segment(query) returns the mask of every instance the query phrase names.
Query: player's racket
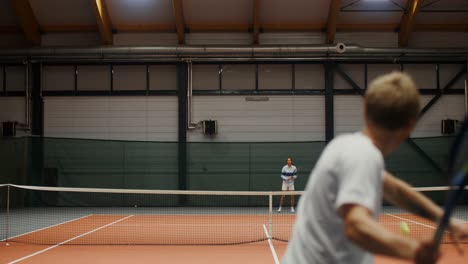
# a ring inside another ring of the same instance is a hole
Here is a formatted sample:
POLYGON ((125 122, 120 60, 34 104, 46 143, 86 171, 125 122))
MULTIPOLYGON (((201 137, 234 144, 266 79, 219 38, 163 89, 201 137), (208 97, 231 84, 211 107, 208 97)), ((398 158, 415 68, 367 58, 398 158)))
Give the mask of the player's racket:
POLYGON ((468 120, 466 117, 453 143, 449 155, 449 170, 448 172, 452 177, 450 184, 451 189, 444 206, 444 213, 438 225, 435 235, 435 246, 439 247, 445 231, 448 227, 451 216, 458 202, 462 195, 468 180, 468 120))

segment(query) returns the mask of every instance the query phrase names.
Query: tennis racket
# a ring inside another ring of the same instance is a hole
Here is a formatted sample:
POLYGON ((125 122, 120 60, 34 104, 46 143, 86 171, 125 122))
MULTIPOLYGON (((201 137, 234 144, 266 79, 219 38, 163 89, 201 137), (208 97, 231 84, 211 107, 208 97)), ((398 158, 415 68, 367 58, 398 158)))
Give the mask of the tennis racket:
POLYGON ((448 172, 452 177, 450 184, 450 191, 444 206, 444 213, 438 225, 435 235, 435 247, 438 248, 441 242, 445 231, 449 227, 450 218, 457 205, 457 203, 462 196, 466 185, 468 181, 468 120, 466 117, 453 143, 449 155, 449 168, 448 172))

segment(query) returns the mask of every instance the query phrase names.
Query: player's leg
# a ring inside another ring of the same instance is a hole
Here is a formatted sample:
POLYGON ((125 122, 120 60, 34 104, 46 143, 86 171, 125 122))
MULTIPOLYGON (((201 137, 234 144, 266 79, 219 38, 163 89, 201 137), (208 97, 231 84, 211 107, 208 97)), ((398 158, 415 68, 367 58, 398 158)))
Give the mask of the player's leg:
MULTIPOLYGON (((290 197, 291 201, 291 212, 293 213, 295 212, 294 205, 294 197, 293 193, 290 197)), ((289 188, 290 191, 294 191, 295 190, 294 185, 295 184, 291 184, 289 188)))
MULTIPOLYGON (((284 200, 285 195, 282 195, 280 199, 280 203, 279 205, 278 212, 281 212, 282 208, 282 207, 284 200)), ((282 191, 284 191, 288 190, 288 188, 287 184, 283 181, 282 186, 282 191)))
POLYGON ((285 195, 282 195, 280 199, 280 204, 279 205, 278 212, 281 212, 282 208, 282 207, 284 200, 285 195))

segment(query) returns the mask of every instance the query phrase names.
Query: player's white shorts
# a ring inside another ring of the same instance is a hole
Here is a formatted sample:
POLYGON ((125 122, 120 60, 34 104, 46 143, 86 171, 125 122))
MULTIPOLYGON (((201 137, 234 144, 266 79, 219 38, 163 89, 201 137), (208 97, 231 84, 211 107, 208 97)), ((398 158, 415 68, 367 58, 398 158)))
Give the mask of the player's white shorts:
POLYGON ((288 183, 284 181, 283 180, 282 186, 282 190, 285 191, 294 191, 294 185, 293 181, 292 183, 288 183))

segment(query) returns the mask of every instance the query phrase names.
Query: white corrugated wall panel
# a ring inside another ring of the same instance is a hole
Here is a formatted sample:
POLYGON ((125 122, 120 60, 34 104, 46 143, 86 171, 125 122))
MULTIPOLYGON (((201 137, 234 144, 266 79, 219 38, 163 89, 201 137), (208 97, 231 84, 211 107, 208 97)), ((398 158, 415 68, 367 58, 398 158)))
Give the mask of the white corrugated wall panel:
POLYGON ((363 97, 359 95, 341 96, 338 95, 334 97, 334 115, 335 135, 339 135, 345 133, 354 132, 362 130, 364 123, 363 113, 364 113, 363 97))
MULTIPOLYGON (((426 137, 441 136, 441 120, 448 119, 462 120, 464 115, 464 97, 461 95, 443 95, 418 122, 416 128, 410 137, 426 137)), ((363 98, 360 96, 335 96, 334 107, 335 114, 334 118, 335 122, 335 135, 337 135, 348 132, 353 132, 361 130, 364 125, 363 110, 363 98)), ((421 100, 421 107, 424 107, 434 96, 424 95, 421 100)))
POLYGON ((7 121, 15 121, 23 123, 25 122, 25 98, 23 97, 0 97, 0 122, 7 121))
POLYGON ((0 47, 4 48, 8 48, 17 47, 15 48, 23 47, 27 47, 30 45, 24 35, 25 34, 20 33, 20 34, 15 33, 13 34, 0 34, 0 47))
POLYGON ((102 45, 101 37, 100 37, 99 33, 50 33, 48 34, 42 34, 41 37, 42 40, 41 43, 42 46, 98 46, 102 45))
POLYGON ((218 128, 218 134, 212 137, 205 136, 200 129, 189 132, 188 137, 188 141, 193 142, 214 141, 219 142, 263 142, 306 141, 323 141, 325 132, 324 109, 324 97, 320 96, 302 96, 268 96, 269 101, 246 101, 245 96, 195 96, 193 102, 193 111, 192 122, 198 122, 205 120, 217 120, 218 128))
POLYGON ((413 48, 464 48, 468 47, 468 33, 456 32, 413 32, 410 37, 408 47, 413 48))
POLYGON ((50 137, 62 137, 100 139, 133 140, 154 141, 177 141, 178 116, 177 101, 177 97, 163 97, 45 97, 44 110, 44 135, 50 137))
MULTIPOLYGON (((441 136, 441 120, 448 119, 463 120, 465 112, 464 97, 463 95, 443 95, 421 118, 418 123, 413 133, 412 132, 412 137, 426 137, 441 136)), ((424 107, 434 96, 422 96, 422 106, 424 107)))

